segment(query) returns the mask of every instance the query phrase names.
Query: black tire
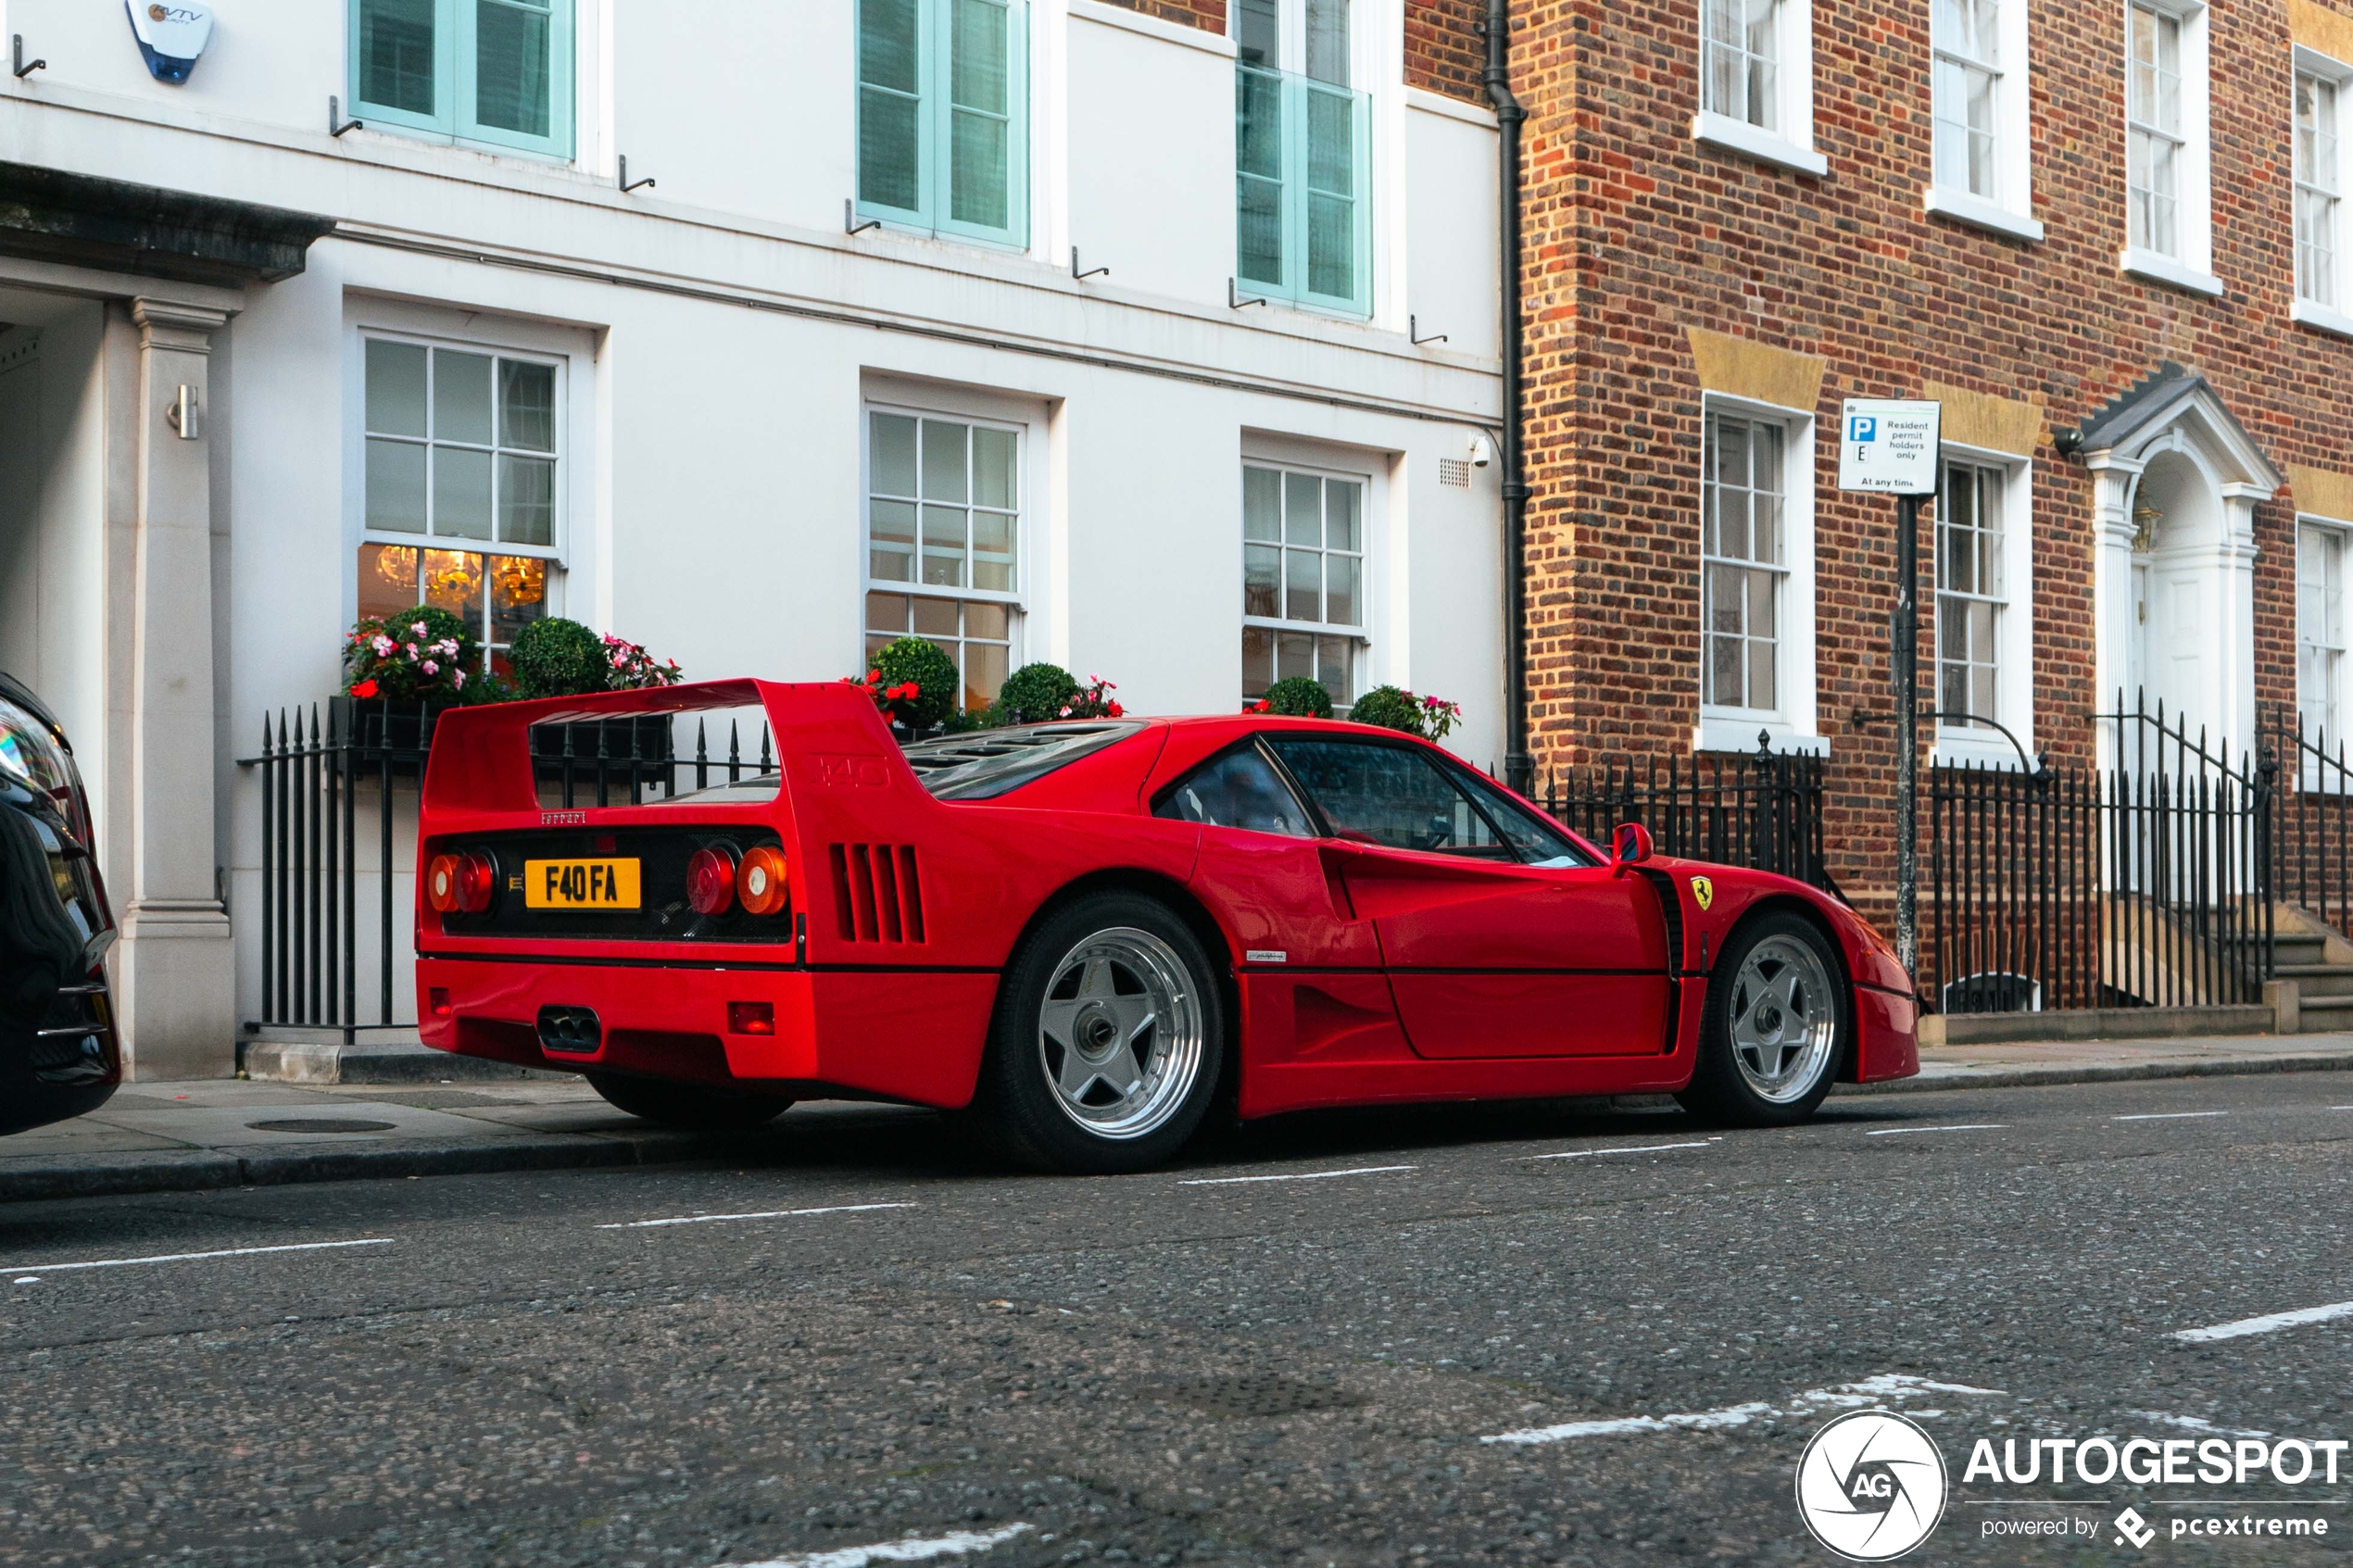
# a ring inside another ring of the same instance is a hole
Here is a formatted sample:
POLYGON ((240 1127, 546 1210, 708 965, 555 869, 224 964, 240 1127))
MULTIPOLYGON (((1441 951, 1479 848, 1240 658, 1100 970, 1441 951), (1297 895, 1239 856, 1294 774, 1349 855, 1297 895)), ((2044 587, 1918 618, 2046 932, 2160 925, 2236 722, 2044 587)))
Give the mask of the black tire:
POLYGON ((742 1088, 724 1088, 617 1073, 590 1073, 584 1074, 592 1087, 613 1107, 635 1117, 682 1130, 712 1132, 749 1130, 763 1125, 790 1107, 793 1100, 742 1088))
POLYGON ((1844 969, 1830 942, 1812 922, 1793 913, 1775 910, 1737 927, 1713 969, 1703 1013, 1693 1078, 1677 1098, 1688 1111, 1718 1124, 1750 1127, 1784 1126, 1806 1122, 1815 1114, 1852 1047, 1852 1008, 1844 969), (1804 1010, 1798 1031, 1787 1028, 1792 1004, 1804 1010))
POLYGON ((1006 971, 973 1106, 980 1133, 1009 1159, 1032 1169, 1097 1174, 1133 1173, 1166 1162, 1197 1133, 1215 1096, 1227 1052, 1221 972, 1189 925, 1167 905, 1141 894, 1110 892, 1085 897, 1049 916, 1026 941, 1006 971))

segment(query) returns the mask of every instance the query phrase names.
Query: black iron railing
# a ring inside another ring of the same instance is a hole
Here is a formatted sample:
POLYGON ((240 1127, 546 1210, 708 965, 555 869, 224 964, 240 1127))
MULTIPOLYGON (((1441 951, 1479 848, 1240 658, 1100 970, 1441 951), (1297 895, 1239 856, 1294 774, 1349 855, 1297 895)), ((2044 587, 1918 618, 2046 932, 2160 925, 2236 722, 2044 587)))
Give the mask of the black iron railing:
POLYGON ((2257 1004, 2273 967, 2274 769, 2267 758, 2231 751, 2162 714, 2120 705, 2098 721, 2112 727, 2112 767, 2021 771, 1976 766, 1936 768, 1929 775, 1923 874, 1922 991, 1928 1005, 1945 1013, 2257 1004))
POLYGON ((1649 830, 1657 852, 1774 872, 1839 894, 1824 856, 1825 764, 1818 757, 1773 753, 1762 747, 1756 753, 1704 753, 1692 758, 1613 759, 1548 773, 1539 798, 1551 815, 1590 839, 1606 846, 1617 822, 1639 822, 1649 830))
POLYGON ((2264 737, 2267 753, 2277 760, 2279 793, 2274 813, 2278 896, 2308 910, 2341 934, 2353 935, 2353 763, 2348 763, 2345 738, 2316 724, 2308 728, 2302 714, 2289 706, 2271 710, 2264 737))
MULTIPOLYGON (((423 705, 338 698, 265 719, 260 754, 239 761, 258 772, 261 794, 260 984, 256 1025, 339 1031, 346 1043, 363 1030, 404 1029, 395 999, 405 993, 410 945, 405 927, 407 904, 396 898, 396 881, 413 871, 416 809, 439 714, 423 705), (374 992, 371 1022, 363 1022, 362 985, 374 992)), ((776 771, 765 722, 749 755, 742 722, 730 721, 723 752, 714 752, 703 720, 698 720, 692 756, 678 755, 670 716, 542 724, 529 734, 539 800, 547 807, 643 803, 646 798, 776 771)))

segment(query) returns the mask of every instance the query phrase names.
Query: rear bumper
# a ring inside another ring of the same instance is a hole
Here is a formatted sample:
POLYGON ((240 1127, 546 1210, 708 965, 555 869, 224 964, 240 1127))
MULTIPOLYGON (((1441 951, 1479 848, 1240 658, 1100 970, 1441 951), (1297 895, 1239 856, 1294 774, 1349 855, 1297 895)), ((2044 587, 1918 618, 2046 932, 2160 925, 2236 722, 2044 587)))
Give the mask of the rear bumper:
POLYGON ((711 1085, 739 1082, 813 1097, 830 1092, 947 1108, 960 1108, 971 1100, 998 985, 994 972, 661 967, 420 958, 416 968, 421 1039, 434 1048, 537 1068, 625 1073, 711 1085), (539 1042, 537 1022, 542 1008, 589 1009, 600 1025, 594 1050, 547 1051, 539 1042), (729 1004, 768 1003, 774 1033, 751 1035, 730 1030, 729 1004))
POLYGON ((1857 1060, 1854 1081, 1865 1083, 1912 1077, 1919 1072, 1917 1031, 1919 1005, 1913 997, 1859 985, 1854 990, 1857 1028, 1857 1060))

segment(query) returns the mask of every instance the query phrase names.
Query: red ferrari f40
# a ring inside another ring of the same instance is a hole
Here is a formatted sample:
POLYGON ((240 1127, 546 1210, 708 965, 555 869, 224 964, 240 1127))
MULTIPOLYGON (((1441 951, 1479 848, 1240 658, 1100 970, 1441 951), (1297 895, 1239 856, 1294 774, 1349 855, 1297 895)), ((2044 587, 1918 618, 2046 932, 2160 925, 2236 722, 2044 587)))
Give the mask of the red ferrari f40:
POLYGON ((1273 716, 1063 721, 900 744, 859 687, 740 681, 454 710, 441 719, 424 784, 416 918, 420 1031, 431 1047, 583 1075, 617 1108, 664 1123, 702 1127, 756 1126, 800 1098, 873 1098, 968 1111, 1013 1158, 1036 1167, 1102 1173, 1143 1169, 1174 1156, 1216 1110, 1248 1120, 1312 1107, 1670 1092, 1702 1117, 1750 1126, 1806 1120, 1836 1080, 1881 1081, 1918 1071, 1912 985, 1884 939, 1837 898, 1775 874, 1652 856, 1646 833, 1629 825, 1604 852, 1434 745, 1364 725, 1273 716), (724 709, 749 714, 773 736, 774 767, 621 805, 568 804, 554 790, 535 728, 683 724, 724 709))

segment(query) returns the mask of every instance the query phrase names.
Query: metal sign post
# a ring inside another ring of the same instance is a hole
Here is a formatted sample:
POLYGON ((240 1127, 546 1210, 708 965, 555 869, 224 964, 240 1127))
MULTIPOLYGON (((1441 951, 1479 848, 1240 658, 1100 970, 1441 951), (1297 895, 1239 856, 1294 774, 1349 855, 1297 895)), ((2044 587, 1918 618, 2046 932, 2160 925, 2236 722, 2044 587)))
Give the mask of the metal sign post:
POLYGON ((1840 488, 1845 491, 1897 495, 1896 600, 1891 621, 1891 671, 1896 704, 1896 949, 1906 973, 1917 975, 1918 807, 1917 692, 1918 586, 1918 528, 1920 497, 1937 493, 1942 405, 1934 402, 1850 399, 1844 403, 1841 439, 1840 488))

